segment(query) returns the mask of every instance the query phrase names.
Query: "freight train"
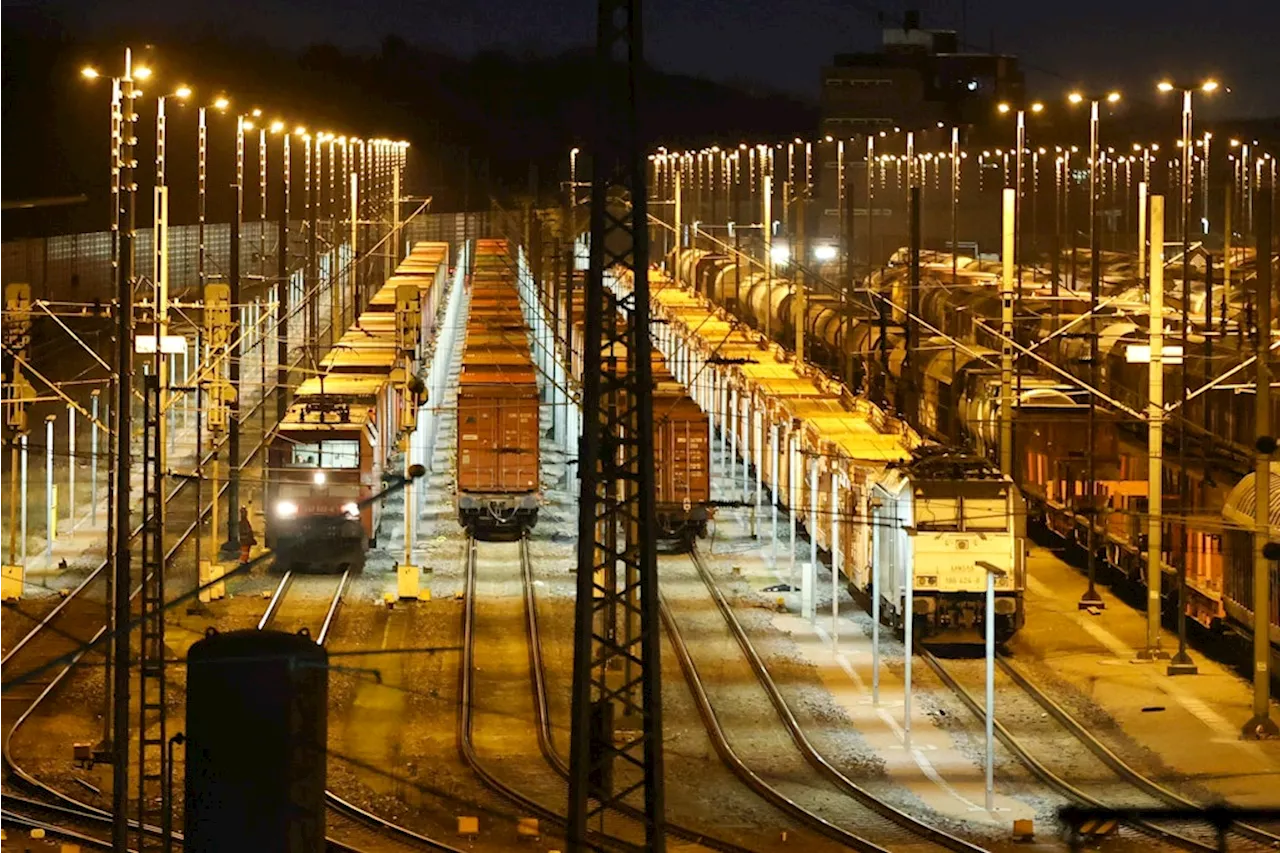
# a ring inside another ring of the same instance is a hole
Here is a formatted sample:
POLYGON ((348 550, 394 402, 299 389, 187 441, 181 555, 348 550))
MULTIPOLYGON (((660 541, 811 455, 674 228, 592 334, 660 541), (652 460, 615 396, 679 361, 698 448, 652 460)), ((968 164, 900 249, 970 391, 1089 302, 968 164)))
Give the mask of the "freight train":
POLYGON ((536 525, 540 500, 540 450, 539 395, 528 335, 516 285, 516 265, 505 239, 478 239, 470 282, 470 306, 457 399, 456 501, 459 523, 475 536, 488 537, 520 535, 536 525))
MULTIPOLYGON (((710 520, 714 517, 710 473, 710 423, 707 415, 672 373, 658 348, 650 348, 653 420, 655 505, 655 520, 659 537, 688 550, 696 538, 705 538, 710 520)), ((585 304, 582 292, 576 291, 571 304, 572 332, 571 378, 580 387, 582 382, 585 304)), ((628 354, 625 346, 614 344, 610 354, 623 371, 626 367, 628 354)), ((626 322, 626 315, 620 312, 613 320, 619 323, 626 322)))
POLYGON ((265 539, 278 569, 322 572, 362 569, 367 549, 375 546, 381 517, 381 502, 365 500, 377 491, 403 433, 413 428, 416 410, 422 403, 417 376, 427 359, 435 335, 436 311, 448 273, 448 246, 444 243, 418 243, 319 365, 317 374, 303 380, 269 443, 267 472, 264 490, 266 505, 265 539), (397 307, 397 294, 404 298, 409 292, 418 297, 397 307))
POLYGON ((1023 536, 1015 490, 983 460, 944 454, 905 424, 809 366, 795 363, 788 353, 699 294, 675 285, 653 270, 651 294, 655 341, 673 372, 723 435, 749 460, 752 472, 733 477, 745 504, 760 503, 757 524, 768 527, 767 536, 781 538, 770 503, 786 508, 856 592, 880 596, 887 612, 899 618, 914 597, 914 631, 924 640, 979 642, 982 616, 973 605, 985 592, 985 576, 974 569, 979 558, 1001 568, 998 634, 1004 641, 1023 625, 1023 536), (948 523, 937 517, 927 535, 911 535, 916 514, 949 501, 958 506, 968 498, 970 515, 948 523), (877 589, 873 565, 886 567, 877 589), (877 512, 881 524, 867 524, 877 512), (895 557, 883 549, 892 541, 895 557), (982 472, 981 483, 967 484, 982 472))
MULTIPOLYGON (((994 458, 998 448, 999 396, 999 264, 961 257, 954 278, 950 253, 921 253, 920 335, 909 360, 902 328, 909 297, 905 250, 872 276, 868 289, 887 295, 890 307, 882 313, 865 291, 838 298, 832 289, 809 294, 804 325, 812 359, 857 387, 881 390, 926 436, 994 458)), ((1143 424, 1098 411, 1093 452, 1097 493, 1088 499, 1087 470, 1088 400, 1072 381, 1043 362, 1087 380, 1089 371, 1088 296, 1061 285, 1056 291, 1044 270, 1026 269, 1016 334, 1044 360, 1023 356, 1014 413, 1015 481, 1024 494, 1030 518, 1061 542, 1082 550, 1088 538, 1089 515, 1095 515, 1099 557, 1108 571, 1135 584, 1145 584, 1147 451, 1143 424)), ((1211 629, 1251 630, 1250 565, 1238 505, 1250 502, 1252 451, 1256 428, 1254 395, 1240 392, 1246 373, 1236 382, 1223 382, 1179 405, 1173 426, 1185 429, 1188 462, 1179 466, 1176 429, 1166 434, 1164 572, 1173 575, 1175 562, 1185 561, 1188 572, 1188 615, 1211 629)), ((1131 360, 1131 346, 1145 344, 1149 320, 1145 293, 1136 277, 1132 256, 1102 253, 1101 306, 1095 317, 1099 352, 1099 391, 1136 412, 1146 411, 1148 365, 1131 360)), ((683 284, 729 310, 751 328, 768 329, 782 341, 795 340, 793 282, 742 268, 726 254, 686 249, 672 253, 667 262, 683 284)), ((1189 384, 1206 383, 1227 365, 1242 363, 1253 350, 1253 311, 1247 287, 1212 293, 1205 286, 1202 260, 1197 259, 1186 300, 1195 328, 1189 333, 1184 364, 1189 384)), ((1182 282, 1168 279, 1166 327, 1180 322, 1182 282)), ((1235 271, 1239 282, 1253 276, 1254 259, 1246 255, 1235 271)), ((1273 648, 1280 650, 1280 603, 1271 617, 1273 648)), ((1280 525, 1280 481, 1273 480, 1273 524, 1280 525)), ((1178 368, 1171 367, 1165 387, 1180 388, 1178 368)), ((1181 344, 1179 334, 1167 332, 1166 345, 1181 344)), ((1272 587, 1280 587, 1280 576, 1273 565, 1272 587)), ((1279 398, 1270 417, 1280 423, 1279 398)), ((1177 593, 1173 577, 1162 588, 1177 593)))

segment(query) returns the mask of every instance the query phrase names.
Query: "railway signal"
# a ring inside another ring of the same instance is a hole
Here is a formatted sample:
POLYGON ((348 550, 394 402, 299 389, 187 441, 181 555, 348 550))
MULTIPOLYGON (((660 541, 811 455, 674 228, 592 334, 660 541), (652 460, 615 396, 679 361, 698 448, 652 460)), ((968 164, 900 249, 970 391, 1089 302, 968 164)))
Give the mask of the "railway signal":
MULTIPOLYGON (((5 410, 5 422, 12 432, 10 440, 11 447, 9 512, 9 563, 4 564, 0 581, 0 598, 7 601, 21 598, 24 581, 24 566, 19 559, 18 524, 17 513, 20 502, 19 496, 25 487, 19 488, 20 455, 25 453, 25 435, 27 431, 27 408, 36 395, 33 387, 23 374, 18 359, 27 360, 30 341, 30 315, 31 293, 30 285, 25 283, 11 283, 5 287, 3 338, 6 354, 4 361, 3 379, 8 398, 5 410)), ((25 509, 24 505, 22 546, 25 553, 25 509)))
POLYGON ((420 343, 422 317, 420 289, 416 284, 398 285, 396 291, 396 335, 397 347, 410 361, 415 360, 420 343))

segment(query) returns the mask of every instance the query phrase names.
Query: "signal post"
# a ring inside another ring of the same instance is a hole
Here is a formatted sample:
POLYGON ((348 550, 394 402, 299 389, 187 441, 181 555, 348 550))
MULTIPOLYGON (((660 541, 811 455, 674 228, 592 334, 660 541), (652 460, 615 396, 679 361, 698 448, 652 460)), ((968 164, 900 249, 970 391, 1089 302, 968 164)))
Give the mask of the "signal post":
MULTIPOLYGON (((212 451, 210 479, 212 492, 210 512, 211 559, 198 561, 198 585, 202 587, 222 576, 222 568, 216 557, 218 552, 217 541, 219 526, 218 504, 220 471, 217 447, 220 437, 226 431, 229 418, 229 406, 235 397, 235 389, 231 382, 222 377, 222 363, 228 349, 232 332, 231 313, 231 289, 228 283, 217 282, 204 285, 204 314, 205 334, 209 347, 209 363, 213 376, 201 380, 203 396, 207 402, 207 408, 203 414, 209 432, 212 451)), ((225 597, 225 587, 219 583, 199 593, 199 601, 205 603, 225 597)), ((197 465, 200 465, 201 451, 197 451, 197 465)))
POLYGON ((11 450, 9 506, 9 558, 0 575, 0 598, 7 601, 20 599, 23 591, 25 571, 26 533, 26 508, 21 496, 25 494, 27 407, 35 395, 34 389, 23 374, 18 358, 26 360, 29 352, 31 291, 29 283, 12 283, 5 287, 5 303, 4 346, 12 353, 6 361, 4 384, 11 389, 5 414, 6 426, 10 429, 9 441, 11 450), (19 549, 19 524, 18 515, 20 502, 22 504, 21 555, 19 549), (20 489, 19 474, 21 469, 23 482, 20 489))

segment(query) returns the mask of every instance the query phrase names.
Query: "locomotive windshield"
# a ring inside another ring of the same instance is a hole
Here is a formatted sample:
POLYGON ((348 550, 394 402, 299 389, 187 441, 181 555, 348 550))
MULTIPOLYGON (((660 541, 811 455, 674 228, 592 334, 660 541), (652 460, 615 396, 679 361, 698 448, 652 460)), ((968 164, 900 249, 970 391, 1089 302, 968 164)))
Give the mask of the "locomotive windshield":
POLYGON ((1007 509, 1006 500, 1003 496, 987 498, 968 496, 951 496, 947 497, 916 497, 915 512, 918 529, 922 531, 1003 531, 1007 529, 1007 509))
POLYGON ((355 469, 360 467, 360 449, 358 440, 332 439, 310 443, 297 443, 293 445, 289 466, 294 467, 322 468, 331 469, 355 469))

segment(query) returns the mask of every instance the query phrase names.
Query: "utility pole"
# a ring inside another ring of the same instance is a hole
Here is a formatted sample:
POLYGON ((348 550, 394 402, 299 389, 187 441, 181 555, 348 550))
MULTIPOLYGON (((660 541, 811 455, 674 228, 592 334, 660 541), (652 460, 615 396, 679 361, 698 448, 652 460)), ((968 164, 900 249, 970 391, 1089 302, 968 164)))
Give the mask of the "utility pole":
POLYGON ((1270 597, 1275 544, 1270 542, 1272 528, 1270 518, 1271 473, 1270 466, 1277 445, 1271 431, 1270 349, 1273 291, 1271 253, 1273 179, 1270 186, 1262 182, 1254 195, 1258 267, 1256 279, 1257 333, 1255 337, 1257 451, 1255 482, 1255 511, 1253 599, 1254 609, 1253 642, 1253 715, 1243 728, 1245 738, 1256 739, 1276 737, 1280 731, 1270 716, 1269 658, 1271 650, 1269 631, 1270 597))
MULTIPOLYGON (((765 268, 767 303, 772 306, 773 267, 772 250, 772 174, 764 174, 762 178, 762 223, 764 264, 765 268)), ((766 347, 771 346, 771 319, 772 311, 765 311, 765 326, 764 330, 766 347)))
MULTIPOLYGON (((286 128, 282 133, 281 204, 279 208, 277 259, 276 277, 277 281, 276 337, 277 341, 276 414, 277 422, 283 422, 288 404, 289 331, 290 295, 291 284, 288 261, 290 200, 291 192, 291 136, 286 128)), ((264 346, 262 356, 265 364, 266 351, 264 346)))
POLYGON ((796 368, 803 371, 805 363, 804 335, 807 312, 806 265, 808 258, 805 248, 807 188, 801 189, 794 203, 798 208, 795 238, 799 257, 792 259, 795 272, 795 297, 793 303, 793 320, 795 330, 796 368))
POLYGON ((1014 281, 1014 241, 1016 214, 1016 189, 1004 188, 1002 195, 1002 231, 1001 330, 1000 415, 999 431, 1000 441, 1000 466, 1002 473, 1011 478, 1013 465, 1012 430, 1013 291, 1014 281))
POLYGON ((132 293, 134 270, 133 252, 135 196, 133 160, 133 144, 137 114, 135 107, 131 51, 126 49, 124 74, 120 81, 124 128, 120 145, 121 154, 119 164, 121 206, 117 212, 119 253, 116 278, 117 294, 116 425, 115 458, 114 564, 112 568, 113 604, 112 738, 111 749, 112 760, 113 850, 128 850, 129 819, 130 645, 128 633, 122 633, 131 620, 131 558, 130 547, 131 513, 130 478, 131 470, 133 310, 132 293))
POLYGON ((583 421, 579 471, 581 478, 567 841, 571 852, 588 848, 588 823, 625 801, 642 798, 644 848, 659 853, 665 849, 660 627, 654 528, 654 465, 645 143, 639 134, 640 81, 644 67, 640 0, 598 0, 595 150, 592 163, 590 263, 585 306, 583 421), (624 266, 633 273, 632 293, 617 297, 605 284, 606 269, 624 266), (611 614, 623 613, 626 630, 620 644, 611 614), (626 776, 615 785, 614 764, 622 761, 626 776), (616 56, 624 57, 625 72, 614 73, 616 56), (625 364, 611 355, 625 346, 625 364), (610 199, 630 197, 630 207, 610 199))
POLYGON ((1161 649, 1161 593, 1162 571, 1163 426, 1164 414, 1163 372, 1164 230, 1164 196, 1153 194, 1150 198, 1150 239, 1151 243, 1149 316, 1150 320, 1150 360, 1148 406, 1148 458, 1147 627, 1146 648, 1137 655, 1144 660, 1166 659, 1169 655, 1161 649))
POLYGON ((222 556, 232 560, 239 552, 238 540, 240 437, 240 369, 242 332, 241 319, 241 234, 244 197, 245 146, 244 136, 245 126, 244 116, 237 118, 236 177, 230 235, 230 254, 228 267, 230 311, 230 331, 227 351, 228 359, 228 380, 231 388, 227 408, 228 455, 227 506, 227 538, 222 547, 222 556))

